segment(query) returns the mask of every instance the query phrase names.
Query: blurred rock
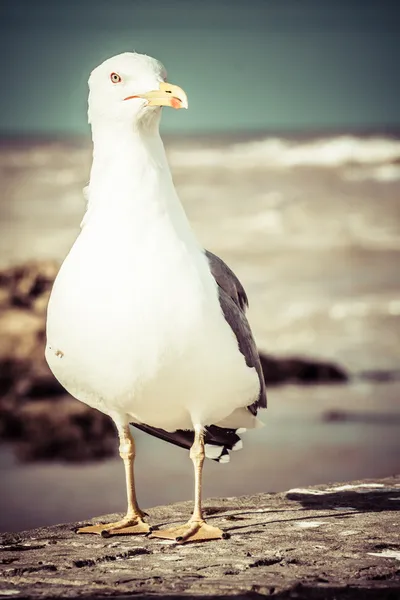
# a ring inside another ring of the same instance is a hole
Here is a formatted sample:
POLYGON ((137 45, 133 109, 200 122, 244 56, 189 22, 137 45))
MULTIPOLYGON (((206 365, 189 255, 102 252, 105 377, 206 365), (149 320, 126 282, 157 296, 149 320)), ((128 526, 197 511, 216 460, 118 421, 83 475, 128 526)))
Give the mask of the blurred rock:
POLYGON ((348 381, 349 378, 346 372, 340 367, 332 363, 322 362, 314 360, 299 358, 276 358, 260 353, 260 358, 265 380, 268 385, 275 385, 287 383, 306 384, 342 383, 348 381))
POLYGON ((379 423, 381 425, 398 427, 400 423, 400 415, 395 413, 390 413, 368 412, 363 413, 359 412, 354 412, 337 409, 333 409, 325 412, 322 416, 323 421, 330 423, 348 422, 366 424, 371 424, 375 425, 379 423))
POLYGON ((0 272, 0 308, 21 307, 28 308, 40 314, 45 312, 50 291, 59 267, 57 263, 52 261, 44 261, 28 263, 6 269, 0 272))
POLYGON ((358 375, 359 378, 367 381, 378 382, 382 382, 382 383, 400 380, 400 369, 386 370, 381 370, 373 369, 375 370, 361 371, 358 375))
POLYGON ((20 441, 16 447, 16 455, 23 460, 49 460, 60 459, 68 461, 97 460, 114 454, 117 448, 115 428, 111 420, 99 411, 93 410, 77 400, 65 395, 62 399, 54 400, 47 399, 29 403, 25 403, 19 412, 20 420, 20 441))
POLYGON ((55 381, 48 368, 44 359, 45 331, 45 322, 46 308, 52 285, 58 269, 58 264, 50 262, 32 263, 7 269, 0 273, 0 397, 10 394, 19 397, 26 395, 32 390, 35 396, 35 386, 43 387, 50 386, 51 395, 62 392, 61 387, 55 381))
MULTIPOLYGON (((0 439, 18 440, 17 453, 22 459, 50 459, 81 460, 101 458, 114 453, 116 449, 114 428, 108 417, 69 397, 50 371, 44 359, 45 337, 45 319, 48 300, 53 282, 58 270, 58 264, 54 262, 34 262, 0 271, 0 439)), ((298 358, 276 358, 261 354, 262 367, 268 386, 289 383, 304 384, 342 382, 347 380, 347 374, 336 365, 298 358)))

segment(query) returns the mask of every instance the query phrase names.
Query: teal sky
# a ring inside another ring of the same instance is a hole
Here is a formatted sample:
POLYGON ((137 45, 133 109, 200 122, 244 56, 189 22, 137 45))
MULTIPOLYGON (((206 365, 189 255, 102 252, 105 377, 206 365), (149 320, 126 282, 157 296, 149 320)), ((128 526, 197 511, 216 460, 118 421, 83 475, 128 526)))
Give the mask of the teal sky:
POLYGON ((385 0, 245 0, 205 0, 201 1, 181 0, 0 0, 0 62, 2 77, 0 101, 0 133, 80 134, 89 131, 86 120, 87 80, 90 71, 107 57, 128 50, 136 50, 158 57, 167 67, 170 81, 183 87, 188 94, 190 107, 188 111, 164 111, 164 130, 175 133, 190 132, 261 130, 306 130, 391 127, 400 126, 400 70, 398 66, 400 20, 398 3, 385 0))

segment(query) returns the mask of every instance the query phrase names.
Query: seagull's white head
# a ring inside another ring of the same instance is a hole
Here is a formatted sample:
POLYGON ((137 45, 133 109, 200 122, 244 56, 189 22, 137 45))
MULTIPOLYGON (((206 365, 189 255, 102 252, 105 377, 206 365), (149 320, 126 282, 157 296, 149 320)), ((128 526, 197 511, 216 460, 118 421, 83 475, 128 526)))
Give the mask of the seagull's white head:
POLYGON ((94 69, 89 78, 89 92, 88 113, 89 121, 92 125, 103 124, 115 125, 120 124, 130 127, 153 122, 159 114, 162 106, 169 106, 177 109, 188 107, 186 94, 180 87, 167 83, 166 70, 160 62, 149 56, 136 53, 123 53, 107 60, 94 69))

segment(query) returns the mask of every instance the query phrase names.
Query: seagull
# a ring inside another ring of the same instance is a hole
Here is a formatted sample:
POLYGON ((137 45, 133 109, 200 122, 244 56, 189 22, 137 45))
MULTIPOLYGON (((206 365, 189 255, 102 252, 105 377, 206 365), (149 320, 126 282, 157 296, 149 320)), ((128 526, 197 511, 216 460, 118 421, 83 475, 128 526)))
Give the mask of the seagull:
POLYGON ((78 236, 57 274, 48 305, 46 359, 54 375, 72 396, 107 415, 114 421, 119 437, 119 452, 125 467, 128 507, 126 516, 118 522, 92 525, 78 529, 78 533, 93 533, 105 536, 120 534, 145 534, 182 543, 229 537, 222 530, 207 523, 202 512, 202 473, 205 456, 223 463, 229 461, 229 451, 241 449, 240 432, 263 426, 256 413, 266 407, 265 386, 258 353, 245 312, 248 302, 244 288, 230 268, 217 256, 203 248, 196 239, 176 192, 159 130, 162 107, 188 108, 187 96, 181 88, 168 82, 165 68, 158 60, 146 55, 128 52, 110 58, 94 69, 89 78, 88 116, 92 131, 93 159, 87 193, 87 207, 78 236), (189 449, 194 468, 195 489, 193 514, 186 524, 166 529, 152 530, 137 502, 134 475, 135 445, 130 425, 173 444, 189 449))

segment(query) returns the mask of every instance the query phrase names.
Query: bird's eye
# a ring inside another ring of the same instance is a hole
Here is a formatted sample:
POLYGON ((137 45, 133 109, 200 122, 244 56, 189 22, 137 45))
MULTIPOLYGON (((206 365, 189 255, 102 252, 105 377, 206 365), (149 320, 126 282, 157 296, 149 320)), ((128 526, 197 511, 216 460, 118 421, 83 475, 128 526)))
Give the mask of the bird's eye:
POLYGON ((122 78, 117 73, 113 72, 112 74, 111 72, 110 78, 113 84, 114 83, 118 83, 122 81, 122 78))

